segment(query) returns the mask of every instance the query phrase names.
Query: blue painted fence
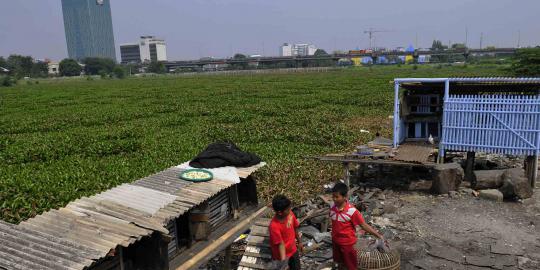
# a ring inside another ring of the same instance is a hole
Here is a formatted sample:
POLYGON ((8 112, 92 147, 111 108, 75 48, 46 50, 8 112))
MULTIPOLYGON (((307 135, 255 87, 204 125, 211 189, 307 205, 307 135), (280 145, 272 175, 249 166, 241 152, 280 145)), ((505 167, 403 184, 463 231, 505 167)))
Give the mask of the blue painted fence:
POLYGON ((446 150, 483 152, 516 155, 537 155, 540 150, 540 96, 512 95, 451 95, 444 101, 442 147, 446 150))

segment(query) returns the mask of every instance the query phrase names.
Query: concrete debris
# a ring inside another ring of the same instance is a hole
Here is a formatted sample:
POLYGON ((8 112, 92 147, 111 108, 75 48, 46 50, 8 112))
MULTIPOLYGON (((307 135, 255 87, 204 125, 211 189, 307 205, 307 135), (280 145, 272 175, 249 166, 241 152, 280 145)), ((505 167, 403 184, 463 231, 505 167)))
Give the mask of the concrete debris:
POLYGON ((455 163, 447 163, 445 164, 438 164, 434 167, 433 172, 433 179, 432 183, 431 192, 435 194, 448 194, 449 191, 454 191, 458 189, 463 179, 464 175, 463 169, 459 164, 455 163))
POLYGON ((503 174, 504 174, 506 170, 480 170, 478 171, 474 171, 474 174, 477 182, 475 188, 480 190, 485 189, 497 189, 501 187, 503 183, 503 174))
POLYGON ((482 198, 495 201, 502 202, 503 200, 503 195, 499 190, 495 189, 488 189, 486 190, 481 190, 479 193, 479 197, 482 198))
POLYGON ((503 194, 505 199, 526 199, 531 197, 533 193, 532 188, 527 178, 525 177, 524 170, 520 168, 510 169, 505 171, 503 175, 503 184, 499 189, 503 194))
POLYGON ((496 242, 496 243, 491 245, 490 247, 491 253, 499 254, 512 255, 523 255, 524 253, 523 249, 520 247, 513 244, 508 243, 501 239, 496 242))

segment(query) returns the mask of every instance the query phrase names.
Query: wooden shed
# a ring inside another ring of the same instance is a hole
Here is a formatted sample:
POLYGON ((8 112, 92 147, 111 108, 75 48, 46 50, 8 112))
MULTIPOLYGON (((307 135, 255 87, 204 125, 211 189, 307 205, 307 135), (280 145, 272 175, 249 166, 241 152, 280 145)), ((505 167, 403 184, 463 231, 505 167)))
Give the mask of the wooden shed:
POLYGON ((540 78, 400 78, 394 80, 395 90, 394 108, 393 139, 394 148, 412 141, 427 141, 430 137, 438 145, 440 163, 444 160, 445 153, 449 151, 467 152, 474 157, 474 152, 494 153, 521 156, 527 156, 529 164, 528 176, 533 186, 537 176, 538 164, 538 157, 540 153, 540 78))
POLYGON ((257 199, 256 182, 250 175, 266 164, 262 163, 254 166, 245 168, 232 168, 241 180, 234 182, 215 176, 211 181, 197 183, 181 180, 178 176, 182 169, 179 165, 128 184, 124 184, 91 197, 85 197, 69 203, 66 207, 49 211, 16 225, 0 222, 0 269, 91 269, 95 270, 154 269, 192 269, 202 264, 223 249, 250 226, 249 222, 262 212, 257 199))

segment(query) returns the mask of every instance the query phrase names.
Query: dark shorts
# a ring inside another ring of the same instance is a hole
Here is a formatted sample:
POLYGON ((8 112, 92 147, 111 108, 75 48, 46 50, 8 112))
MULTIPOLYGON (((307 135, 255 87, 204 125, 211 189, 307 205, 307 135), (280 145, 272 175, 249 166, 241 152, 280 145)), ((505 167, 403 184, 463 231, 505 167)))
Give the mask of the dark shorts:
POLYGON ((299 270, 301 269, 300 262, 299 252, 297 251, 295 254, 290 257, 288 262, 289 270, 299 270))
POLYGON ((333 259, 335 263, 338 263, 343 265, 349 270, 355 270, 359 267, 358 266, 357 252, 353 245, 341 245, 333 244, 333 259))

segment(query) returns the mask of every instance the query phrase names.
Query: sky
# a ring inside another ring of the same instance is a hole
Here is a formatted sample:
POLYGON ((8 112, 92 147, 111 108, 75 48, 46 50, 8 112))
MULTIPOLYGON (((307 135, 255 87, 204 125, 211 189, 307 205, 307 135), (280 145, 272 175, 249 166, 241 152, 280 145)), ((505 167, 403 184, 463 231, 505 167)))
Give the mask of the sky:
MULTIPOLYGON (((117 56, 120 44, 136 42, 141 35, 153 35, 166 40, 168 60, 197 59, 201 57, 228 57, 235 53, 258 54, 269 56, 278 55, 280 45, 285 42, 294 43, 311 43, 329 52, 369 47, 369 37, 363 32, 369 28, 388 31, 375 34, 375 46, 391 48, 410 45, 429 48, 434 39, 440 39, 444 44, 465 42, 467 33, 468 47, 479 48, 481 32, 483 35, 483 46, 516 47, 520 36, 520 46, 540 46, 540 0, 534 0, 379 0, 375 1, 355 0, 150 0, 111 0, 113 23, 117 56)), ((60 60, 67 57, 62 13, 60 0, 2 0, 0 4, 0 57, 12 54, 30 55, 38 59, 60 60)))

